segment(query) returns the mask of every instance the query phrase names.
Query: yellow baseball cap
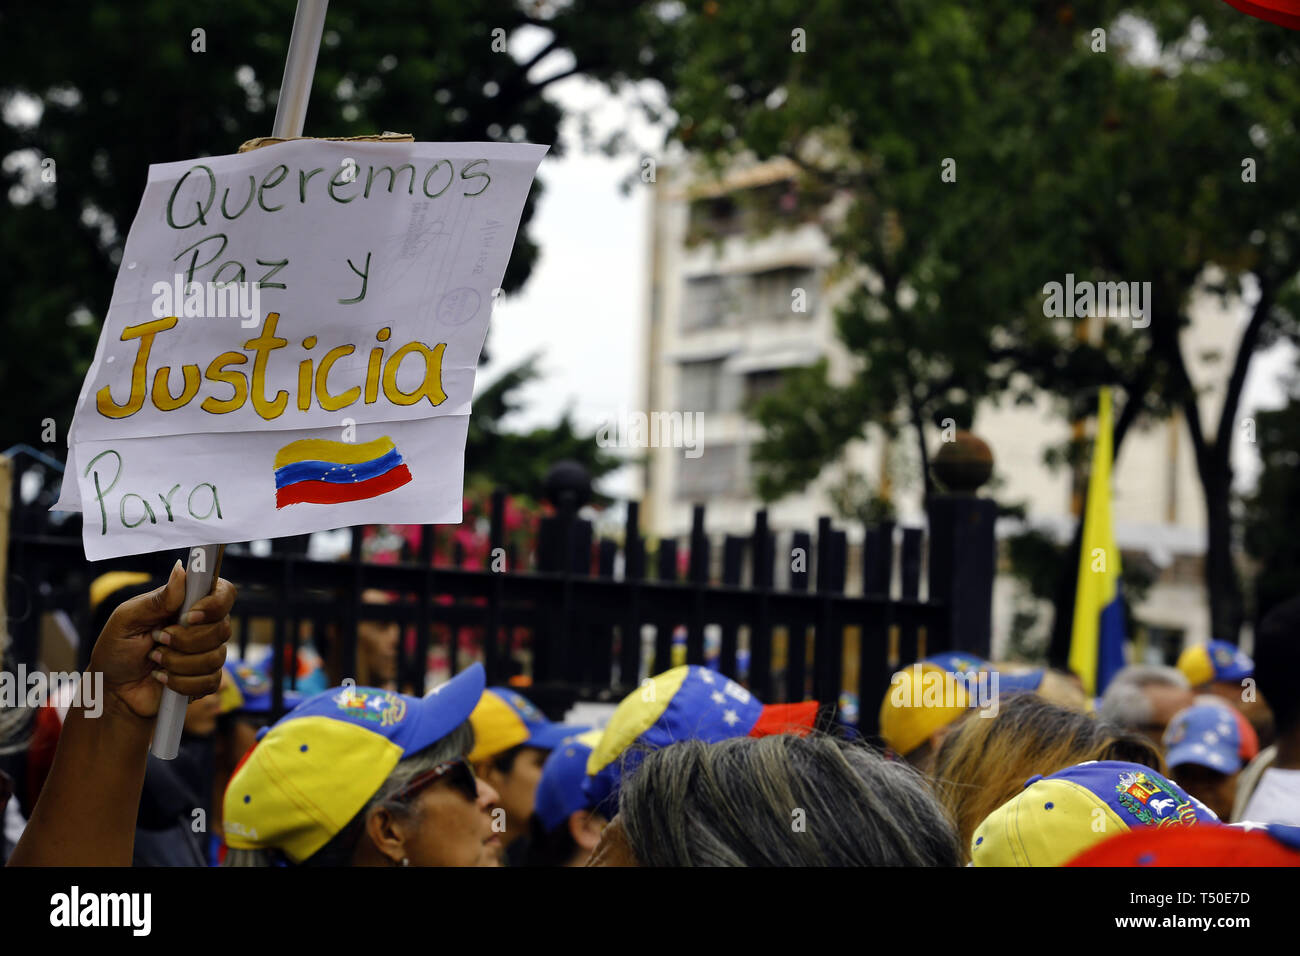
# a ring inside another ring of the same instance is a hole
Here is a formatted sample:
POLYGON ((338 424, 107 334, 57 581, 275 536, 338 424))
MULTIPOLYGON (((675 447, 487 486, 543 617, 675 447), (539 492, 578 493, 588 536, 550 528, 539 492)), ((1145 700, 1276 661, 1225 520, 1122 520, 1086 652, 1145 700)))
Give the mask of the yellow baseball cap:
POLYGON ((973 866, 1060 866, 1110 837, 1136 828, 1184 826, 1219 822, 1214 813, 1172 781, 1143 765, 1117 761, 1089 761, 1046 776, 1036 776, 1027 781, 1025 789, 994 811, 979 825, 972 837, 971 852, 973 866))
POLYGON ((589 729, 550 721, 532 702, 512 688, 500 686, 486 689, 470 717, 475 735, 475 746, 468 759, 473 763, 485 760, 521 744, 544 750, 552 750, 568 737, 589 729))
POLYGON ((881 738, 897 753, 904 757, 923 745, 936 732, 952 723, 969 711, 969 696, 963 682, 949 679, 949 671, 935 664, 922 661, 896 672, 891 679, 891 684, 882 701, 879 720, 881 738))
POLYGON ((97 577, 91 584, 89 588, 89 597, 90 607, 92 611, 96 608, 111 594, 120 589, 148 582, 152 576, 144 572, 110 571, 97 577))
POLYGON ((246 757, 229 782, 224 799, 224 832, 227 845, 235 849, 278 849, 296 864, 312 856, 342 830, 377 792, 399 762, 439 741, 467 720, 483 692, 486 678, 481 664, 476 663, 423 698, 367 687, 337 687, 309 698, 275 724, 246 757))

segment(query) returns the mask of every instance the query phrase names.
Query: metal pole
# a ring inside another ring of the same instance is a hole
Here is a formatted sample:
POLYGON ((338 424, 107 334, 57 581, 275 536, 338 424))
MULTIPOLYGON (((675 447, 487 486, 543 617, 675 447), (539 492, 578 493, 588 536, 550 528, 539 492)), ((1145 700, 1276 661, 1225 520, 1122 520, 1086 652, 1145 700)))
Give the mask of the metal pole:
MULTIPOLYGON (((276 112, 272 135, 278 138, 293 138, 302 134, 317 57, 322 36, 328 0, 298 0, 276 112)), ((163 692, 150 751, 159 759, 170 760, 177 756, 189 699, 167 687, 163 692)), ((185 599, 180 614, 181 619, 198 600, 211 592, 217 579, 224 546, 210 545, 190 549, 187 566, 185 599)))
POLYGON ((272 136, 279 138, 290 138, 302 135, 310 92, 324 25, 328 0, 298 0, 274 122, 272 136))

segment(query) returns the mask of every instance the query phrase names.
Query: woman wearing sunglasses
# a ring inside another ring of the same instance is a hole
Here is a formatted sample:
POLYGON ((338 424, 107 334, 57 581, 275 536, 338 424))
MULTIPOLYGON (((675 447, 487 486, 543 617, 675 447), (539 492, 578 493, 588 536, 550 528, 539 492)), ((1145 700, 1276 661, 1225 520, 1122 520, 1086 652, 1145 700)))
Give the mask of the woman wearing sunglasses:
POLYGON ((312 866, 500 866, 501 841, 490 814, 499 797, 491 787, 475 777, 465 757, 474 745, 468 718, 483 691, 486 677, 477 663, 422 699, 375 688, 337 687, 310 698, 281 719, 250 752, 231 779, 224 798, 225 866, 307 865, 312 866))

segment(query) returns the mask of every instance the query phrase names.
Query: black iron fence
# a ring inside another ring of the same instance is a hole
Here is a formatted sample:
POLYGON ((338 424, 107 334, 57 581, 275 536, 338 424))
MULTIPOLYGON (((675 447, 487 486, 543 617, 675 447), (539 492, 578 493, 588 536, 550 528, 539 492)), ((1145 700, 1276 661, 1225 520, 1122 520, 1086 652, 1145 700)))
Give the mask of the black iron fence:
MULTIPOLYGON (((958 649, 987 656, 989 648, 996 506, 972 493, 933 496, 928 507, 928 528, 867 527, 851 549, 847 530, 822 517, 815 531, 773 532, 766 511, 757 511, 750 533, 709 536, 704 505, 694 507, 691 533, 683 539, 661 538, 652 549, 641 533, 638 503, 629 502, 621 537, 596 537, 592 524, 579 516, 584 476, 558 465, 547 487, 555 512, 541 521, 531 568, 496 559, 484 568, 434 567, 432 534, 425 534, 407 560, 381 565, 363 559, 362 535, 354 533, 346 560, 309 559, 305 538, 275 541, 270 554, 259 556, 243 546, 228 547, 221 573, 241 589, 234 617, 242 657, 252 642, 269 642, 275 710, 282 708, 282 683, 297 679, 285 670, 303 641, 327 647, 331 681, 355 675, 358 626, 365 621, 400 623, 398 682, 401 689, 423 693, 432 648, 442 648, 451 673, 480 658, 493 684, 522 673, 530 679, 528 692, 545 711, 558 716, 575 700, 618 700, 645 678, 676 664, 713 662, 722 673, 742 681, 763 701, 837 700, 843 691, 855 692, 861 704, 861 730, 875 733, 878 706, 894 668, 927 653, 958 649), (390 604, 362 601, 368 588, 391 594, 390 604)), ((168 553, 86 562, 82 551, 79 517, 61 521, 47 512, 58 482, 57 464, 22 451, 12 456, 14 480, 8 560, 7 611, 14 656, 33 665, 39 654, 41 620, 50 611, 64 611, 79 634, 82 667, 89 652, 89 582, 109 570, 143 570, 163 577, 177 555, 168 553)), ((492 555, 504 555, 506 494, 498 490, 491 498, 489 544, 492 555)))

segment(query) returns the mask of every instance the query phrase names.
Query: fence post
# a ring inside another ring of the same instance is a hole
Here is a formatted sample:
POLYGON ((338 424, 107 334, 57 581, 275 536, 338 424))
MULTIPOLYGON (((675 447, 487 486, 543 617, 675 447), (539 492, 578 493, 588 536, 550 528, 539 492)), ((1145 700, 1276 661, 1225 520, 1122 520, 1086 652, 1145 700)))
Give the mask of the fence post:
POLYGON ((546 682, 563 682, 572 678, 567 654, 574 620, 572 576, 576 570, 588 575, 590 567, 591 524, 577 518, 577 511, 590 499, 591 485, 589 473, 579 462, 563 459, 549 469, 543 483, 545 497, 556 507, 556 517, 542 520, 539 530, 538 553, 539 571, 558 572, 561 577, 560 604, 545 615, 548 632, 539 646, 535 645, 535 680, 546 682), (585 563, 579 564, 579 556, 585 554, 585 563))
POLYGON ((688 577, 692 590, 691 612, 688 627, 686 647, 686 660, 688 664, 703 665, 705 661, 703 631, 705 612, 705 592, 709 583, 710 557, 710 544, 705 531, 705 506, 697 503, 693 508, 690 544, 688 577))
POLYGON ((624 541, 624 580, 627 585, 627 602, 620 633, 619 684, 624 687, 636 686, 639 680, 641 661, 641 593, 637 583, 643 580, 645 573, 645 546, 639 530, 639 502, 629 500, 627 512, 624 541))
POLYGON ((946 442, 932 460, 931 473, 948 493, 932 496, 929 505, 929 567, 930 599, 945 604, 943 634, 927 635, 927 654, 956 649, 988 659, 991 653, 992 593, 996 562, 995 522, 998 510, 994 500, 976 497, 975 491, 992 475, 993 457, 987 444, 968 432, 957 432, 954 442, 946 442))

